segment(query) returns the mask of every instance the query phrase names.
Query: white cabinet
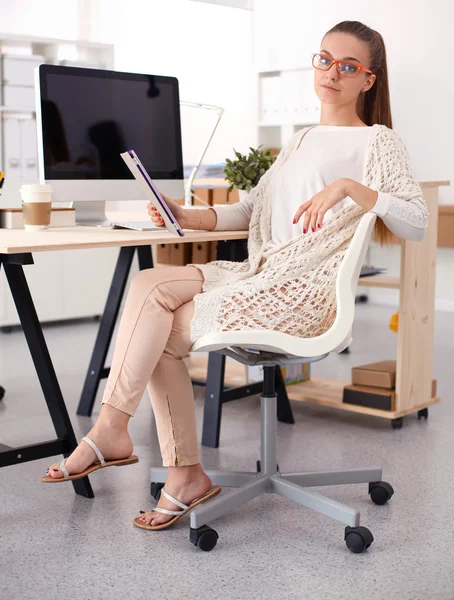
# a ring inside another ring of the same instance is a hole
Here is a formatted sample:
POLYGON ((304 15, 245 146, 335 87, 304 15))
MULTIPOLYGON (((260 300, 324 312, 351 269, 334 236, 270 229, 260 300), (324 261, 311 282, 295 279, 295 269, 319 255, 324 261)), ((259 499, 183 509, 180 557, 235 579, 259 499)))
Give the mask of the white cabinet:
POLYGON ((259 113, 258 117, 259 125, 259 143, 267 147, 281 147, 286 144, 294 132, 305 126, 319 123, 320 115, 320 102, 314 91, 313 82, 313 68, 301 68, 271 71, 259 73, 259 113))
MULTIPOLYGON (((30 289, 38 317, 42 321, 47 321, 62 318, 62 304, 59 280, 61 272, 61 259, 58 252, 37 253, 33 256, 35 265, 27 265, 23 267, 25 276, 30 289)), ((6 284, 6 310, 1 325, 14 325, 19 323, 19 319, 12 296, 7 283, 6 284)), ((2 277, 6 280, 5 274, 3 272, 2 277)))
POLYGON ((16 55, 4 54, 2 57, 2 85, 7 86, 23 87, 27 86, 33 88, 34 84, 34 69, 44 62, 44 57, 37 55, 30 56, 24 55, 16 55))
POLYGON ((63 310, 64 314, 71 315, 75 317, 84 317, 102 314, 108 294, 120 248, 100 248, 93 249, 66 251, 62 252, 63 258, 63 267, 61 275, 61 279, 63 310))
MULTIPOLYGON (((33 254, 34 265, 27 265, 23 267, 39 320, 45 322, 94 316, 102 314, 110 287, 120 248, 100 248, 96 249, 41 252, 33 254)), ((20 322, 3 269, 0 272, 0 326, 16 325, 20 322)), ((137 271, 136 266, 131 271, 137 271)))
POLYGON ((37 153, 37 139, 36 122, 34 118, 29 118, 20 120, 20 155, 21 159, 20 169, 21 179, 27 181, 38 181, 39 179, 37 153))
POLYGON ((3 170, 8 181, 15 180, 34 181, 38 181, 37 143, 36 122, 32 115, 27 116, 14 113, 10 114, 6 113, 3 120, 3 153, 4 161, 3 170))
POLYGON ((21 161, 20 138, 20 120, 13 116, 5 115, 3 122, 3 157, 4 163, 2 168, 5 172, 5 177, 9 180, 21 180, 21 161))

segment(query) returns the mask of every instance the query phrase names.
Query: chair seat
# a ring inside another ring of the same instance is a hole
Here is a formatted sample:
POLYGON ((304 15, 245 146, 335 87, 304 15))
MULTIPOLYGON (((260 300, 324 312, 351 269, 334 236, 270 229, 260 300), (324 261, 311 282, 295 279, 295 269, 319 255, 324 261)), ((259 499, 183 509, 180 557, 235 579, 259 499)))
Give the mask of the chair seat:
POLYGON ((192 352, 202 352, 215 351, 234 346, 238 346, 248 350, 255 350, 305 358, 318 357, 334 351, 341 352, 351 343, 351 334, 332 327, 329 331, 319 336, 312 338, 301 338, 280 332, 269 330, 259 330, 223 331, 206 334, 194 343, 190 350, 192 352))

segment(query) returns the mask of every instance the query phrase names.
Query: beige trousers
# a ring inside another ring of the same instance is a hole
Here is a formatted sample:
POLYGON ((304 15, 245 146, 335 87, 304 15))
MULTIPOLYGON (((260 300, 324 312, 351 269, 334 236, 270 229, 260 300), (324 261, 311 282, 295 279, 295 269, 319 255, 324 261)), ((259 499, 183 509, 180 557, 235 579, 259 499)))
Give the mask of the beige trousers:
POLYGON ((183 359, 192 345, 189 334, 191 320, 194 313, 194 295, 202 292, 203 274, 197 267, 188 266, 182 267, 171 266, 148 269, 139 272, 132 280, 120 323, 113 359, 102 402, 133 416, 147 387, 155 417, 160 447, 164 466, 184 466, 198 464, 200 460, 199 447, 197 437, 193 388, 188 371, 183 359))

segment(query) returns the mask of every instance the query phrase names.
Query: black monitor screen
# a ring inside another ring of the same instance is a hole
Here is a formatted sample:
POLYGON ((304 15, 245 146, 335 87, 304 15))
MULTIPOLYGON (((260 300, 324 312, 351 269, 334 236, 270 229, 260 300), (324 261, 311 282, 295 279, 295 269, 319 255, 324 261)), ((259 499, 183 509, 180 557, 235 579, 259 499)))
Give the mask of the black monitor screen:
POLYGON ((183 179, 183 170, 178 80, 173 77, 133 74, 104 70, 46 65, 40 65, 41 114, 45 173, 45 179, 132 179, 132 175, 119 154, 131 149, 136 152, 152 179, 183 179))

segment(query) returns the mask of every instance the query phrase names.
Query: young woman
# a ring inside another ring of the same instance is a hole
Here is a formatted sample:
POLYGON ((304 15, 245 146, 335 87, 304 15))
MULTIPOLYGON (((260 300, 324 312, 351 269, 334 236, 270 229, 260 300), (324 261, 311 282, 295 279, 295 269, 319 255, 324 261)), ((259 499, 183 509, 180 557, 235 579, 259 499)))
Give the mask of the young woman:
MULTIPOLYGON (((99 466, 97 450, 109 461, 126 459, 133 463, 132 443, 127 430, 129 418, 133 416, 146 387, 151 398, 164 466, 168 468, 168 477, 157 507, 134 518, 134 524, 145 529, 166 528, 196 503, 208 500, 219 492, 200 465, 192 384, 183 358, 195 340, 208 331, 263 327, 306 337, 322 333, 332 324, 335 314, 335 281, 338 267, 364 210, 377 213, 376 237, 383 242, 392 232, 405 239, 422 240, 427 224, 427 210, 404 145, 392 130, 385 46, 380 34, 359 22, 345 21, 332 28, 324 37, 319 52, 313 55, 315 91, 321 102, 320 124, 297 132, 247 199, 235 205, 188 211, 166 198, 182 227, 192 229, 240 230, 249 228, 248 259, 242 263, 215 261, 204 265, 150 269, 138 273, 132 281, 120 325, 112 365, 99 416, 89 434, 65 462, 51 466, 43 480, 50 483, 78 477, 99 466)), ((150 204, 149 213, 156 225, 164 225, 150 204)))

